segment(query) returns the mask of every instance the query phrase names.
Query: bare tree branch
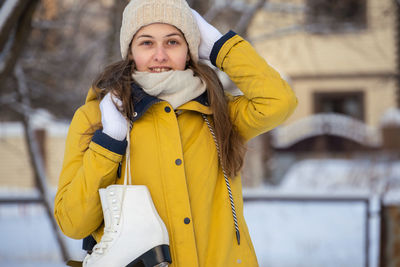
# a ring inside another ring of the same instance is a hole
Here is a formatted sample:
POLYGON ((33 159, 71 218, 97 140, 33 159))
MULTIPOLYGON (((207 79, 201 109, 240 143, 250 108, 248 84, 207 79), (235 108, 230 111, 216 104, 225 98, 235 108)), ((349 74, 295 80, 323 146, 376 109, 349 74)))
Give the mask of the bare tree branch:
POLYGON ((237 33, 242 36, 245 37, 247 36, 247 30, 251 22, 254 17, 255 13, 264 6, 267 1, 268 0, 259 0, 256 4, 246 10, 240 18, 239 22, 237 23, 235 28, 237 33))
POLYGON ((15 28, 11 33, 8 40, 2 50, 0 50, 0 74, 6 72, 7 68, 12 60, 13 53, 11 53, 13 46, 14 48, 15 36, 15 28))
MULTIPOLYGON (((15 32, 15 38, 12 43, 9 51, 7 51, 7 55, 3 55, 2 43, 4 40, 8 40, 13 29, 15 24, 14 23, 12 28, 4 26, 2 31, 0 33, 0 47, 3 60, 2 64, 2 68, 0 74, 0 84, 4 84, 3 79, 8 77, 12 71, 19 55, 22 49, 26 42, 27 37, 30 31, 31 27, 30 28, 33 13, 38 3, 38 0, 33 0, 31 1, 22 1, 27 4, 21 5, 25 7, 22 11, 18 9, 15 12, 19 15, 17 19, 14 15, 10 15, 11 19, 5 21, 4 25, 7 25, 12 22, 18 21, 15 32)), ((4 3, 1 10, 6 7, 4 3)))
POLYGON ((209 22, 215 19, 218 14, 228 6, 226 5, 212 5, 203 16, 205 20, 209 21, 209 22))
MULTIPOLYGON (((80 25, 84 16, 83 17, 82 13, 90 9, 86 8, 88 4, 88 0, 82 0, 80 1, 74 1, 74 7, 72 11, 68 13, 68 16, 66 20, 66 24, 71 26, 74 32, 71 36, 78 36, 78 33, 81 29, 80 25)), ((75 38, 68 38, 61 44, 63 44, 63 48, 61 51, 68 53, 73 49, 75 38)))
POLYGON ((119 0, 118 1, 114 1, 110 11, 110 17, 109 15, 110 20, 111 30, 109 35, 106 41, 106 48, 105 46, 106 51, 105 55, 107 60, 113 61, 116 57, 120 58, 119 53, 119 37, 120 29, 122 18, 122 13, 127 3, 127 1, 123 1, 119 0))
POLYGON ((15 103, 17 98, 17 94, 14 92, 7 94, 0 97, 0 105, 14 104, 15 103))
POLYGON ((8 37, 14 28, 14 27, 18 22, 22 13, 23 13, 26 5, 29 1, 24 1, 6 0, 2 5, 0 11, 0 51, 3 49, 4 45, 7 41, 8 37))

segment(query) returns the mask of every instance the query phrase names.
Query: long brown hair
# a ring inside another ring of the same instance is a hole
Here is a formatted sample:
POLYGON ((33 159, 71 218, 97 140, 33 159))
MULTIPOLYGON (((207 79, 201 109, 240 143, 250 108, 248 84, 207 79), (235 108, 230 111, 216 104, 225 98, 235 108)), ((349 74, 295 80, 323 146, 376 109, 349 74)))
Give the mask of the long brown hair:
MULTIPOLYGON (((223 87, 218 77, 212 68, 202 63, 196 63, 190 60, 188 64, 188 68, 192 69, 195 75, 199 77, 206 82, 207 87, 208 100, 213 111, 213 119, 215 135, 220 148, 221 156, 221 160, 227 174, 232 177, 236 176, 242 167, 246 150, 244 144, 243 138, 239 134, 232 123, 228 111, 228 105, 226 97, 223 90, 223 87)), ((105 68, 105 69, 92 84, 99 99, 102 99, 108 92, 112 91, 116 96, 120 98, 123 103, 121 113, 132 121, 132 115, 134 110, 132 97, 131 83, 135 82, 132 77, 132 72, 135 68, 133 60, 128 56, 125 60, 114 63, 105 68)))

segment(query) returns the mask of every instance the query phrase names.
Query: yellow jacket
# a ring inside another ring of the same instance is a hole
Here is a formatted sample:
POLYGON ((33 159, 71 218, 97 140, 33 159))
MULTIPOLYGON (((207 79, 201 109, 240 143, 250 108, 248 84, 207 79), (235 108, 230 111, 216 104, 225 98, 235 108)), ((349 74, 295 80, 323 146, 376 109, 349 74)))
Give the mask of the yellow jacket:
MULTIPOLYGON (((179 107, 182 113, 177 117, 169 103, 147 95, 134 86, 133 90, 142 94, 134 109, 138 113, 131 132, 131 166, 133 183, 146 185, 149 189, 156 207, 169 232, 172 267, 185 267, 208 266, 212 267, 241 266, 251 267, 258 266, 255 253, 243 215, 243 202, 240 176, 230 179, 241 237, 240 246, 237 242, 233 224, 232 213, 227 191, 213 138, 200 113, 211 115, 212 111, 208 105, 205 94, 179 107)), ((54 215, 62 231, 71 238, 81 239, 91 234, 99 242, 103 232, 103 218, 98 189, 115 183, 122 184, 124 179, 117 178, 117 171, 120 161, 123 165, 126 142, 115 140, 97 130, 93 136, 88 134, 92 126, 101 122, 99 103, 91 89, 85 104, 77 110, 72 120, 66 142, 65 156, 56 197, 54 215)), ((217 42, 213 49, 211 60, 217 67, 226 72, 245 95, 232 98, 229 102, 229 107, 231 119, 243 137, 248 140, 281 124, 293 111, 297 104, 296 97, 285 81, 255 51, 251 45, 233 32, 229 32, 217 42)))

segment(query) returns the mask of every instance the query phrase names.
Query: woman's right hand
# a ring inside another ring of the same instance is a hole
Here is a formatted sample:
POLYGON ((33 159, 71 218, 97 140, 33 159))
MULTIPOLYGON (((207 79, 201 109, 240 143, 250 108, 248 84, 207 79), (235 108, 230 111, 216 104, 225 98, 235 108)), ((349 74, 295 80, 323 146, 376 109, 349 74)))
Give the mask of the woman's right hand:
POLYGON ((193 9, 191 9, 193 15, 198 25, 201 36, 201 40, 199 48, 199 58, 209 60, 210 55, 213 47, 216 41, 218 41, 222 36, 222 34, 212 25, 207 22, 198 12, 193 9))
POLYGON ((121 108, 123 102, 110 92, 100 101, 101 119, 103 127, 102 132, 117 140, 122 141, 126 138, 126 136, 128 129, 128 123, 127 121, 118 109, 116 105, 121 108))

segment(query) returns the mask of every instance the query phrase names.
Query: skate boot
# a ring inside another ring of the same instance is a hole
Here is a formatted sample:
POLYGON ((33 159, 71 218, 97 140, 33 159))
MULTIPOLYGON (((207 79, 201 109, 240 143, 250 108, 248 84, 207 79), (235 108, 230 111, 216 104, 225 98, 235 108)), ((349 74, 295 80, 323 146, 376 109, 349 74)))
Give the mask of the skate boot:
POLYGON ((157 267, 166 266, 171 262, 168 233, 165 225, 159 216, 154 205, 150 194, 147 187, 143 185, 111 185, 106 188, 99 190, 104 218, 104 234, 99 243, 94 246, 92 254, 86 256, 83 262, 83 267, 120 267, 127 266, 131 267, 138 266, 150 267, 157 266, 157 267))

